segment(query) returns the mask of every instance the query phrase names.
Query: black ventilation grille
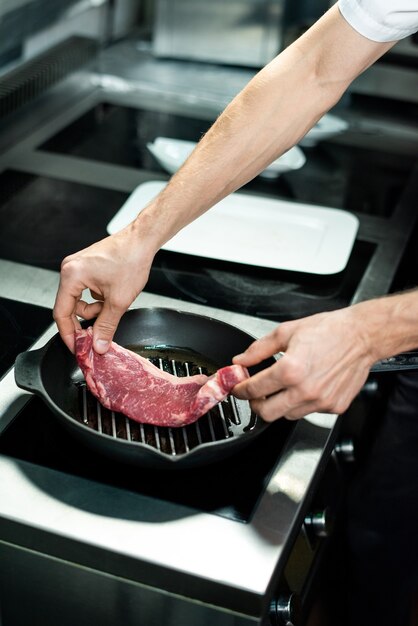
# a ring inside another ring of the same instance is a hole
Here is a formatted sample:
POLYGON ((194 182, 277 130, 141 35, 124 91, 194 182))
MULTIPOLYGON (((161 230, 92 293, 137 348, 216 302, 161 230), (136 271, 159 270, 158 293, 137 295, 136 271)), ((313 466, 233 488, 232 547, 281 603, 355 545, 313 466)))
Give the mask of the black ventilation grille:
POLYGON ((78 36, 72 36, 46 52, 29 61, 22 66, 10 72, 0 79, 0 119, 4 118, 32 100, 61 79, 90 61, 97 54, 98 42, 92 39, 78 36))

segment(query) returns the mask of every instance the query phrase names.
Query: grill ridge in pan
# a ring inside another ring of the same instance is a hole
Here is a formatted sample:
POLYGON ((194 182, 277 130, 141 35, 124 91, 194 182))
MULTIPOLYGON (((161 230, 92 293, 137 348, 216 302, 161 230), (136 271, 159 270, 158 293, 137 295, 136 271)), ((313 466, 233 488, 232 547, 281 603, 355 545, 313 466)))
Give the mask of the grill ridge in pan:
MULTIPOLYGON (((195 423, 182 428, 165 428, 139 424, 102 407, 88 391, 74 357, 56 334, 43 349, 20 354, 14 367, 17 385, 40 395, 67 429, 82 442, 101 454, 122 462, 159 468, 195 466, 215 462, 232 454, 249 443, 268 425, 252 413, 248 402, 230 397, 195 423)), ((233 326, 212 318, 170 309, 146 308, 127 311, 121 321, 114 339, 119 344, 138 351, 160 367, 178 376, 202 372, 211 374, 218 368, 230 364, 233 356, 243 351, 253 341, 253 337, 233 326)), ((274 359, 269 359, 250 371, 254 373, 273 363, 274 359)))
MULTIPOLYGON (((239 435, 254 428, 257 421, 256 415, 251 411, 247 402, 242 402, 230 396, 216 406, 194 423, 184 427, 176 428, 161 427, 137 423, 120 413, 116 413, 103 407, 89 391, 85 383, 77 383, 79 408, 76 419, 93 430, 114 438, 150 446, 163 453, 174 456, 186 453, 204 443, 220 441, 239 435)), ((174 348, 157 350, 161 355, 149 359, 154 365, 167 372, 179 377, 197 374, 211 375, 217 367, 208 368, 183 359, 187 356, 184 351, 178 351, 174 348), (164 351, 169 353, 169 357, 164 355, 164 351)), ((129 347, 143 356, 148 356, 149 350, 129 347)))

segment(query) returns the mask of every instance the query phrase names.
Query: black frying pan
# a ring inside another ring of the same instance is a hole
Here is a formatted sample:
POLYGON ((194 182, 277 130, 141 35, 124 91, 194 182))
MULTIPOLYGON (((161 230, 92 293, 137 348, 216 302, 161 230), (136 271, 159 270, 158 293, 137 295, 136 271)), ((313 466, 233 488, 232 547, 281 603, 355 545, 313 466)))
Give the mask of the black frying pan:
MULTIPOLYGON (((40 395, 62 423, 73 435, 96 451, 119 461, 158 468, 201 465, 219 460, 234 453, 249 443, 268 426, 251 411, 248 402, 230 398, 194 424, 180 429, 171 429, 149 426, 141 426, 119 414, 114 414, 100 406, 86 390, 81 373, 74 357, 65 346, 57 333, 41 350, 24 352, 16 357, 15 376, 17 386, 40 395)), ((208 317, 162 308, 145 308, 128 311, 123 317, 116 332, 115 341, 150 358, 157 364, 178 375, 194 374, 200 371, 210 374, 220 367, 230 364, 233 356, 245 350, 254 338, 236 327, 208 317)), ((274 363, 272 357, 251 370, 251 375, 274 363)))

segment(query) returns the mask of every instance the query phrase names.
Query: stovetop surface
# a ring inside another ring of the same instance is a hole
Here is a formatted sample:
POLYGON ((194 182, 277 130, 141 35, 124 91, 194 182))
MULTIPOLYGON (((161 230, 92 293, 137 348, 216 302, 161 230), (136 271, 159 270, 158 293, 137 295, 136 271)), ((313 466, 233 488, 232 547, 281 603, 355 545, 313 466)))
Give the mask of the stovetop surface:
POLYGON ((0 257, 34 266, 58 271, 64 257, 81 249, 106 236, 106 224, 119 209, 129 195, 121 192, 22 172, 7 170, 0 175, 0 257))
POLYGON ((15 301, 4 298, 0 298, 0 378, 13 364, 17 355, 21 352, 27 350, 42 333, 52 323, 52 314, 50 310, 33 305, 15 301))
MULTIPOLYGON (((376 242, 357 237, 345 271, 335 275, 321 276, 260 268, 162 251, 155 258, 147 288, 152 293, 278 321, 289 319, 346 306, 351 302, 376 250, 376 242)), ((0 176, 0 258, 58 271, 64 257, 106 236, 106 225, 128 198, 128 193, 95 183, 87 184, 7 168, 0 176)), ((286 173, 274 180, 266 180, 258 177, 244 186, 244 190, 293 201, 351 210, 357 213, 389 218, 397 204, 413 167, 413 157, 406 155, 394 155, 383 150, 321 141, 316 147, 304 148, 308 162, 300 170, 286 173)), ((210 125, 209 121, 149 108, 139 108, 107 103, 104 99, 38 144, 35 148, 48 155, 61 154, 83 159, 77 167, 88 168, 91 163, 107 163, 156 173, 161 178, 164 172, 145 145, 159 135, 197 141, 210 125)))
POLYGON ((192 302, 239 312, 272 320, 283 321, 326 310, 333 310, 349 304, 372 256, 375 246, 369 242, 356 241, 348 263, 344 271, 338 274, 329 276, 317 276, 300 273, 266 269, 197 258, 192 265, 189 260, 182 255, 162 252, 156 257, 147 287, 150 292, 192 302))
POLYGON ((100 455, 77 441, 67 432, 40 398, 33 398, 0 436, 0 454, 12 457, 66 473, 85 478, 133 492, 191 507, 200 511, 213 513, 234 521, 248 522, 285 442, 295 423, 282 419, 273 424, 245 449, 234 454, 230 457, 212 464, 184 469, 172 467, 165 470, 120 464, 100 455))
MULTIPOLYGON (((383 216, 390 216, 410 174, 414 161, 411 157, 398 155, 394 156, 391 152, 322 141, 316 147, 303 147, 307 159, 306 164, 299 170, 286 173, 275 179, 269 180, 257 177, 244 186, 244 190, 272 194, 276 197, 352 211, 383 216)), ((114 105, 103 102, 97 105, 39 146, 42 150, 158 172, 165 172, 145 146, 159 136, 192 141, 198 141, 211 125, 209 121, 153 110, 114 105)))
MULTIPOLYGON (((161 250, 155 258, 146 290, 157 294, 280 321, 323 310, 330 310, 349 304, 375 249, 373 243, 357 240, 345 270, 339 274, 324 276, 254 267, 247 265, 189 256, 161 250)), ((106 236, 106 225, 129 196, 123 192, 15 171, 9 170, 0 175, 0 257, 33 266, 58 271, 64 257, 88 246, 106 236)))

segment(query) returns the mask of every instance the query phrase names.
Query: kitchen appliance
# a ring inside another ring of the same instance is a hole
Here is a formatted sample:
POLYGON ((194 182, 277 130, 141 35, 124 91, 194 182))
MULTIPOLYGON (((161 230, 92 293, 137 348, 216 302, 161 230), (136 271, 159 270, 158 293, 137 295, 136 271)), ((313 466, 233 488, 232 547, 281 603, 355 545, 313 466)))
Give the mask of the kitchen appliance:
POLYGON ((282 19, 286 2, 282 0, 231 0, 227 2, 220 0, 159 0, 156 4, 156 11, 153 42, 153 51, 157 56, 208 61, 252 67, 260 67, 272 59, 282 47, 283 29, 282 19))
MULTIPOLYGON (((413 132, 402 133, 403 140, 411 142, 407 152, 403 154, 392 128, 377 130, 375 123, 365 121, 354 123, 349 136, 309 149, 307 162, 301 170, 285 174, 276 180, 263 180, 258 177, 244 187, 243 191, 309 204, 343 208, 361 217, 360 228, 345 270, 337 275, 313 277, 307 274, 249 267, 203 258, 191 264, 187 256, 161 251, 155 259, 147 288, 153 293, 279 321, 338 307, 386 291, 391 283, 415 218, 413 192, 405 193, 415 159, 413 132), (382 268, 371 273, 370 267, 382 268)), ((167 177, 146 148, 147 142, 162 133, 193 140, 208 128, 209 123, 204 112, 196 118, 196 105, 171 103, 169 112, 163 98, 150 97, 146 90, 135 96, 137 108, 132 107, 132 92, 92 89, 80 82, 81 94, 74 95, 70 106, 53 119, 51 110, 36 133, 31 133, 9 154, 4 156, 0 190, 2 201, 0 244, 3 258, 57 271, 64 256, 105 236, 108 222, 140 183, 167 177), (11 218, 13 214, 28 215, 23 221, 26 226, 35 210, 38 219, 31 227, 19 228, 11 218), (87 204, 93 209, 85 213, 87 204)), ((67 103, 68 93, 67 84, 63 82, 60 94, 67 103)), ((111 68, 122 72, 122 65, 111 68)))
MULTIPOLYGON (((248 445, 266 429, 268 424, 251 411, 248 402, 230 396, 213 408, 192 425, 176 428, 138 424, 123 415, 106 409, 87 389, 84 378, 73 355, 67 349, 58 334, 41 349, 20 353, 15 362, 15 379, 18 386, 41 397, 70 433, 97 453, 106 455, 113 461, 159 469, 181 469, 219 462, 248 445)), ((118 325, 115 341, 145 357, 162 370, 176 376, 189 376, 202 373, 209 376, 232 361, 233 356, 244 351, 252 341, 252 337, 236 328, 213 319, 184 312, 158 308, 128 310, 118 325)), ((386 372, 418 369, 418 353, 410 352, 386 359, 377 363, 371 368, 371 372, 386 372)), ((275 363, 275 359, 268 359, 250 369, 251 376, 275 363)))
MULTIPOLYGON (((57 334, 42 350, 21 353, 16 361, 15 375, 18 386, 40 395, 73 435, 84 441, 99 453, 107 454, 113 460, 159 468, 173 469, 175 465, 190 467, 204 463, 217 462, 249 443, 263 431, 267 424, 251 412, 248 402, 229 397, 196 423, 182 428, 172 428, 138 425, 122 416, 104 409, 86 389, 83 376, 74 358, 57 334), (56 374, 57 370, 61 373, 58 380, 56 374)), ((158 308, 142 309, 128 311, 119 324, 115 341, 134 350, 148 358, 159 368, 177 376, 200 374, 213 375, 217 369, 230 364, 234 355, 243 352, 253 340, 251 336, 230 325, 208 318, 184 312, 158 308)), ((272 358, 251 369, 254 374, 275 362, 272 358)))
MULTIPOLYGON (((293 424, 282 420, 266 428, 252 444, 218 463, 171 472, 112 462, 69 435, 46 404, 17 388, 12 370, 0 380, 0 610, 2 626, 100 624, 211 624, 215 621, 222 626, 308 624, 326 570, 336 579, 342 569, 332 568, 333 525, 338 534, 345 488, 373 436, 373 426, 391 379, 381 386, 373 375, 346 415, 311 415, 293 424)), ((135 79, 126 62, 125 44, 100 58, 102 74, 87 70, 75 72, 30 103, 30 117, 19 107, 5 117, 0 129, 0 222, 0 296, 42 307, 49 316, 58 284, 58 270, 63 256, 106 235, 106 224, 140 183, 167 177, 145 146, 159 135, 196 141, 215 117, 226 96, 169 88, 170 80, 183 74, 174 64, 165 83, 146 82, 147 70, 155 61, 138 53, 135 79)), ((165 251, 156 256, 147 289, 133 307, 162 307, 217 319, 257 338, 273 330, 279 321, 343 306, 407 285, 415 246, 416 200, 418 187, 416 131, 404 107, 387 115, 360 101, 343 113, 351 123, 347 132, 307 149, 305 167, 274 180, 254 179, 242 191, 298 202, 347 209, 358 217, 360 225, 346 268, 336 275, 314 277, 304 273, 262 269, 165 251)), ((32 347, 41 349, 57 330, 50 326, 32 347)), ((194 77, 201 77, 201 65, 187 67, 194 77)), ((337 606, 334 623, 340 623, 337 606)))
MULTIPOLYGON (((7 72, 24 63, 30 63, 31 59, 49 51, 55 43, 59 45, 72 36, 77 35, 81 39, 89 39, 91 44, 97 49, 98 42, 104 38, 104 31, 107 0, 3 0, 0 7, 0 73, 7 72)), ((74 56, 81 56, 84 45, 80 42, 81 51, 73 51, 74 56)), ((69 65, 75 59, 68 59, 69 65)))
MULTIPOLYGON (((276 569, 278 553, 287 553, 292 541, 284 541, 283 533, 298 533, 294 515, 303 515, 300 500, 308 485, 317 485, 316 473, 325 461, 324 448, 328 451, 336 435, 330 428, 336 416, 311 417, 310 421, 294 423, 283 421, 273 425, 257 438, 261 447, 247 446, 219 463, 170 472, 144 468, 134 471, 123 464, 109 462, 69 436, 43 403, 20 395, 9 372, 0 383, 2 406, 2 429, 0 437, 0 522, 2 567, 0 573, 2 617, 5 624, 21 624, 30 611, 32 624, 53 624, 64 607, 61 623, 69 624, 77 618, 83 625, 95 618, 108 625, 122 615, 128 624, 138 620, 138 615, 150 624, 158 624, 164 605, 172 622, 199 623, 219 615, 224 623, 252 623, 259 612, 270 614, 262 589, 276 569), (251 565, 242 576, 241 551, 248 555, 251 565), (68 606, 66 599, 75 594, 78 602, 68 606), (283 465, 282 479, 277 474, 278 458, 283 465), (122 609, 120 603, 126 596, 129 609, 122 609), (26 601, 18 603, 16 594, 23 593, 26 601), (49 589, 44 602, 40 588, 49 589), (286 488, 286 475, 292 481, 286 488)), ((231 313, 230 322, 257 334, 271 327, 270 323, 231 313)), ((172 307, 175 301, 144 293, 142 297, 172 307)), ((222 319, 228 319, 224 312, 199 307, 200 312, 222 319)), ((287 582, 283 580, 280 590, 288 594, 287 582)), ((37 342, 43 344, 50 331, 37 342)))

